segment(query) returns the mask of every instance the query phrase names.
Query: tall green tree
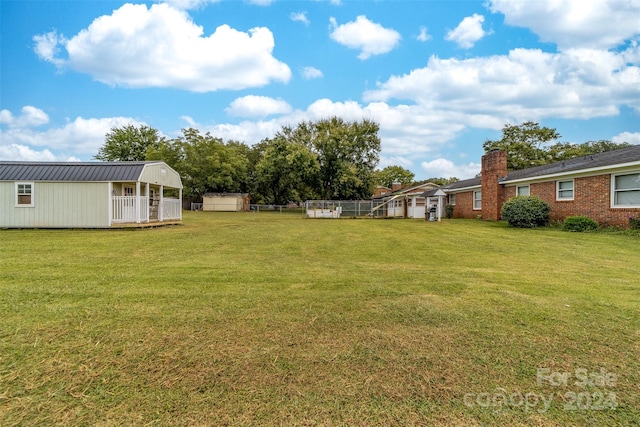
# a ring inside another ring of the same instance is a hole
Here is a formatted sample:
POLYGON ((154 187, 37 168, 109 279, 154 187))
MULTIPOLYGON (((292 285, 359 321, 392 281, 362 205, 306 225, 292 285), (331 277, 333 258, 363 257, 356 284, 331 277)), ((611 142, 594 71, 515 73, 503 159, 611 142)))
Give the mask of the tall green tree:
POLYGON ((387 187, 391 187, 394 182, 398 182, 403 186, 407 186, 413 183, 415 177, 414 173, 398 165, 391 165, 393 166, 388 166, 381 170, 378 169, 374 171, 374 185, 381 185, 387 187))
POLYGON ((549 159, 544 146, 562 137, 554 128, 540 127, 538 122, 528 121, 518 125, 507 124, 502 130, 502 138, 499 140, 488 140, 484 142, 483 147, 486 153, 495 149, 503 150, 507 152, 507 168, 511 170, 518 170, 549 163, 549 159))
POLYGON ((381 144, 378 135, 379 125, 372 121, 364 119, 360 121, 347 122, 337 116, 315 122, 301 122, 296 129, 283 129, 283 135, 291 140, 303 142, 317 157, 319 164, 318 179, 319 185, 318 194, 325 199, 354 199, 369 198, 373 190, 374 184, 374 171, 379 159, 381 144))
POLYGON ((144 161, 147 157, 147 150, 152 149, 157 149, 164 138, 160 137, 159 132, 155 129, 145 125, 137 126, 131 124, 120 127, 112 127, 110 131, 105 135, 105 142, 93 159, 104 161, 144 161))
POLYGON ((547 149, 549 162, 555 162, 565 160, 571 158, 589 155, 613 150, 630 146, 631 144, 625 142, 619 143, 615 143, 608 140, 601 140, 597 141, 591 141, 579 144, 565 143, 558 142, 547 149))
POLYGON ((248 159, 237 147, 225 145, 222 139, 211 136, 208 132, 204 135, 194 128, 183 129, 183 136, 174 141, 181 146, 180 148, 183 153, 183 160, 181 166, 179 167, 185 189, 185 194, 201 198, 207 192, 241 192, 247 176, 248 159))
POLYGON ((580 144, 557 142, 550 144, 561 137, 555 129, 544 127, 540 127, 539 123, 530 121, 517 125, 506 124, 502 131, 502 138, 498 140, 488 140, 482 145, 486 152, 496 149, 507 151, 507 167, 511 170, 517 170, 551 163, 582 156, 599 153, 626 147, 631 145, 625 142, 621 143, 614 143, 607 140, 591 141, 580 144))
POLYGON ((282 204, 292 201, 301 201, 314 197, 319 168, 317 156, 309 150, 307 146, 299 141, 287 139, 281 132, 272 139, 263 140, 264 153, 256 168, 256 173, 259 193, 264 196, 264 200, 271 203, 282 204))

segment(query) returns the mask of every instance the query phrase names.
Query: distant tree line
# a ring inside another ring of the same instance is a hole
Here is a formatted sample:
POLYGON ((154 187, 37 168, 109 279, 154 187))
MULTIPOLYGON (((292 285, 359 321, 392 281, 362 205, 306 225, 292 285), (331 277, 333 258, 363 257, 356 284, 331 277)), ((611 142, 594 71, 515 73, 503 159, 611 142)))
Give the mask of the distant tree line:
POLYGON ((254 202, 279 204, 315 198, 334 199, 363 199, 370 198, 376 183, 375 169, 379 161, 380 141, 378 136, 379 124, 368 120, 348 122, 336 117, 315 122, 302 122, 295 127, 284 127, 272 138, 265 139, 251 147, 240 141, 224 141, 207 133, 203 135, 194 128, 182 129, 182 136, 172 139, 161 137, 158 131, 147 126, 138 127, 131 125, 113 128, 106 134, 105 141, 95 158, 104 161, 163 160, 180 174, 183 182, 185 196, 197 199, 207 192, 250 192, 254 202))
MULTIPOLYGON (((435 177, 416 182, 414 174, 401 166, 393 165, 377 170, 381 146, 378 123, 367 120, 349 122, 337 117, 316 121, 302 122, 295 127, 285 126, 272 137, 250 146, 238 141, 226 141, 192 128, 183 129, 180 136, 170 139, 161 136, 157 130, 150 127, 129 125, 113 128, 105 135, 105 142, 94 158, 103 161, 126 161, 163 160, 181 175, 185 196, 198 201, 206 192, 249 192, 254 203, 282 204, 310 199, 370 199, 376 185, 391 187, 396 181, 404 187, 429 182, 442 185, 459 180, 454 177, 435 177)), ((624 147, 627 143, 616 144, 609 141, 600 141, 575 144, 556 142, 560 137, 555 129, 542 128, 536 122, 525 122, 520 125, 505 125, 501 140, 486 140, 483 146, 486 152, 499 148, 508 152, 508 169, 515 170, 624 147)))

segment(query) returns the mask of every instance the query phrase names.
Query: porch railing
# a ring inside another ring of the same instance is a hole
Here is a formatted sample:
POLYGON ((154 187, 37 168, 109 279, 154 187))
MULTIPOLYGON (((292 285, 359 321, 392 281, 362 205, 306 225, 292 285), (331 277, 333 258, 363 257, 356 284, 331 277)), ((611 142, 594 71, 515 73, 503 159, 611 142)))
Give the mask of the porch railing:
POLYGON ((149 222, 148 198, 144 196, 139 197, 139 215, 136 211, 136 196, 112 196, 112 223, 135 223, 139 221, 142 222, 149 222))
POLYGON ((182 208, 181 203, 179 199, 168 198, 164 198, 163 201, 162 214, 163 212, 162 220, 180 220, 181 218, 182 208))

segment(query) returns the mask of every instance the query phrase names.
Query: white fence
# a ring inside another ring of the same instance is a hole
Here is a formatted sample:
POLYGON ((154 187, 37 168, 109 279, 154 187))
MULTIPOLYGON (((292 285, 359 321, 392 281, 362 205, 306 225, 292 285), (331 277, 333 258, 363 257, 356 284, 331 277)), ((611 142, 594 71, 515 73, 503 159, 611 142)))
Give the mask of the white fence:
POLYGON ((139 197, 139 214, 136 209, 136 201, 138 198, 135 196, 112 196, 112 223, 126 223, 147 222, 149 219, 148 198, 143 196, 139 197))
POLYGON ((167 198, 163 198, 162 215, 162 220, 181 220, 182 207, 179 199, 167 198))

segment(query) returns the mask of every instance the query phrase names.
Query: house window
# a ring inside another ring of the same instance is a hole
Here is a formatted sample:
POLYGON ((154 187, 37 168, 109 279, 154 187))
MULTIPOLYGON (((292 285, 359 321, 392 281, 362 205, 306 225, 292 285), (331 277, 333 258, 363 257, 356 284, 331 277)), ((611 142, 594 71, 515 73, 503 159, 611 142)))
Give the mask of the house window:
POLYGON ((528 185, 525 185, 521 186, 517 186, 516 189, 516 196, 529 196, 530 194, 530 186, 528 185))
POLYGON ((574 200, 574 180, 569 180, 567 181, 557 181, 556 190, 556 200, 574 200))
POLYGON ((34 184, 30 183, 18 182, 16 185, 16 198, 15 202, 17 207, 34 207, 34 184))
POLYGON ((456 203, 456 194, 449 194, 449 204, 451 205, 455 205, 456 203))
POLYGON ((473 194, 473 210, 481 210, 482 208, 482 192, 480 191, 474 191, 473 194))
POLYGON ((613 207, 640 207, 640 173, 630 174, 620 175, 614 176, 612 185, 613 189, 613 207))

